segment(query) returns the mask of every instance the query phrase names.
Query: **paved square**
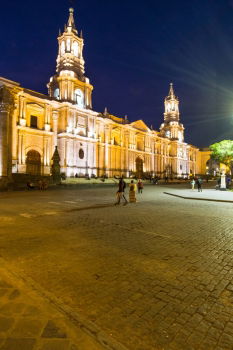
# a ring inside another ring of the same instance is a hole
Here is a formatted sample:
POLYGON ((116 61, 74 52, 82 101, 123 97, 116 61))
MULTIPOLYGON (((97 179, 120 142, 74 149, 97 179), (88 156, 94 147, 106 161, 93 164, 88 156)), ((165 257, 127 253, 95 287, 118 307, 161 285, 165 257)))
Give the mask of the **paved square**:
MULTIPOLYGON (((113 206, 116 190, 113 186, 97 187, 93 189, 73 188, 44 192, 4 193, 0 195, 0 253, 12 271, 23 276, 47 296, 54 299, 67 314, 71 313, 102 345, 116 341, 126 348, 130 350, 224 350, 233 349, 233 277, 232 273, 233 261, 233 204, 186 200, 162 194, 166 188, 147 185, 142 195, 138 195, 138 203, 125 206, 113 206)), ((2 317, 7 317, 10 325, 11 313, 2 317)))

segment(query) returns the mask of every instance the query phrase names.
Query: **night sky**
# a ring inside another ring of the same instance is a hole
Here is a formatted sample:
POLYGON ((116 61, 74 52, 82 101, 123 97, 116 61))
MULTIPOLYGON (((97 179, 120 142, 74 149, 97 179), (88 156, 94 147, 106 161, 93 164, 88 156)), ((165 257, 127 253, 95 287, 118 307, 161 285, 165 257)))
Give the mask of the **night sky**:
POLYGON ((181 122, 185 125, 185 141, 200 147, 208 147, 211 143, 225 139, 232 139, 233 133, 233 0, 168 0, 164 1, 148 0, 141 1, 133 0, 82 0, 76 1, 52 0, 26 1, 1 1, 0 14, 0 76, 19 82, 22 86, 47 94, 46 84, 55 72, 57 51, 57 37, 59 28, 63 29, 68 17, 68 9, 72 4, 75 9, 75 20, 78 31, 83 30, 85 43, 84 50, 84 57, 86 64, 86 75, 94 86, 93 99, 93 109, 101 113, 106 105, 109 112, 118 116, 128 115, 130 121, 142 119, 157 130, 163 120, 164 98, 168 92, 170 82, 174 82, 175 92, 180 101, 181 122))

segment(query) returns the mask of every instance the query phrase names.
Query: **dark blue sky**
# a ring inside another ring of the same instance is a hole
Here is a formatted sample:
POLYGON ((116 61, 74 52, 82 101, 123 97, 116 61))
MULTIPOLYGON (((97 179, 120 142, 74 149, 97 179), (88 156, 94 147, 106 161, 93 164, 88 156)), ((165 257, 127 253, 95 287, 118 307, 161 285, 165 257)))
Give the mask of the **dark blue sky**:
MULTIPOLYGON (((181 122, 185 125, 185 140, 200 147, 207 146, 211 143, 233 137, 233 0, 168 0, 164 1, 148 0, 141 1, 133 0, 80 0, 74 2, 76 27, 83 30, 85 42, 84 53, 86 64, 86 74, 94 85, 93 100, 94 111, 102 111, 106 105, 110 113, 121 116, 127 114, 130 120, 143 119, 150 127, 152 123, 157 130, 163 119, 164 99, 168 92, 170 82, 174 83, 176 93, 180 101, 181 122)), ((0 76, 20 82, 22 86, 47 93, 46 85, 50 76, 55 73, 57 49, 57 36, 59 28, 63 29, 64 24, 68 18, 68 10, 72 2, 63 0, 32 1, 1 1, 0 22, 0 76)))

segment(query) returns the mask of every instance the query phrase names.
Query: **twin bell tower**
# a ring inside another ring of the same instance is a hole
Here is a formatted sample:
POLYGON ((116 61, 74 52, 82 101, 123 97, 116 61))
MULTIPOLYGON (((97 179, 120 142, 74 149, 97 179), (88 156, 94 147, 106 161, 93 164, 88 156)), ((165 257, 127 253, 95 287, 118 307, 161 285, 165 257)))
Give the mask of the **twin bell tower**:
POLYGON ((69 18, 67 23, 64 27, 64 33, 59 32, 58 41, 59 45, 57 59, 56 74, 50 78, 50 81, 47 85, 50 97, 55 98, 61 102, 66 101, 76 105, 80 108, 91 109, 92 107, 92 93, 93 87, 90 83, 89 79, 85 76, 85 62, 83 56, 83 50, 84 42, 81 31, 79 34, 76 28, 73 14, 74 12, 73 8, 69 8, 69 18))
MULTIPOLYGON (((68 21, 64 28, 64 33, 59 32, 58 41, 58 46, 59 44, 57 59, 56 74, 50 78, 50 81, 47 85, 49 92, 49 96, 63 102, 69 102, 82 109, 92 109, 92 93, 93 87, 90 83, 89 78, 85 77, 85 62, 83 56, 83 52, 84 42, 82 32, 78 33, 75 25, 73 8, 70 8, 68 21)), ((174 92, 173 84, 171 82, 169 93, 164 102, 165 106, 164 121, 160 128, 160 133, 163 137, 183 142, 184 138, 184 127, 179 121, 179 101, 174 92)))

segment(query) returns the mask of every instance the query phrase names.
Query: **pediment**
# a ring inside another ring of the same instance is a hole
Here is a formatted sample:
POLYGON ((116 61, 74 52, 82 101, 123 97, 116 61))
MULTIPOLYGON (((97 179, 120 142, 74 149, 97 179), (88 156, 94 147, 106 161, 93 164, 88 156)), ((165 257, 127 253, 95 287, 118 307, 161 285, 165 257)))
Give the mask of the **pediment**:
POLYGON ((116 133, 120 133, 121 131, 119 127, 117 126, 113 126, 112 131, 112 132, 116 133))
POLYGON ((29 102, 28 104, 27 102, 27 107, 33 109, 38 110, 36 111, 41 111, 41 113, 44 109, 44 107, 39 104, 33 102, 29 102))
POLYGON ((149 130, 150 132, 150 128, 145 124, 143 120, 138 120, 130 124, 133 127, 140 130, 148 132, 149 130))

